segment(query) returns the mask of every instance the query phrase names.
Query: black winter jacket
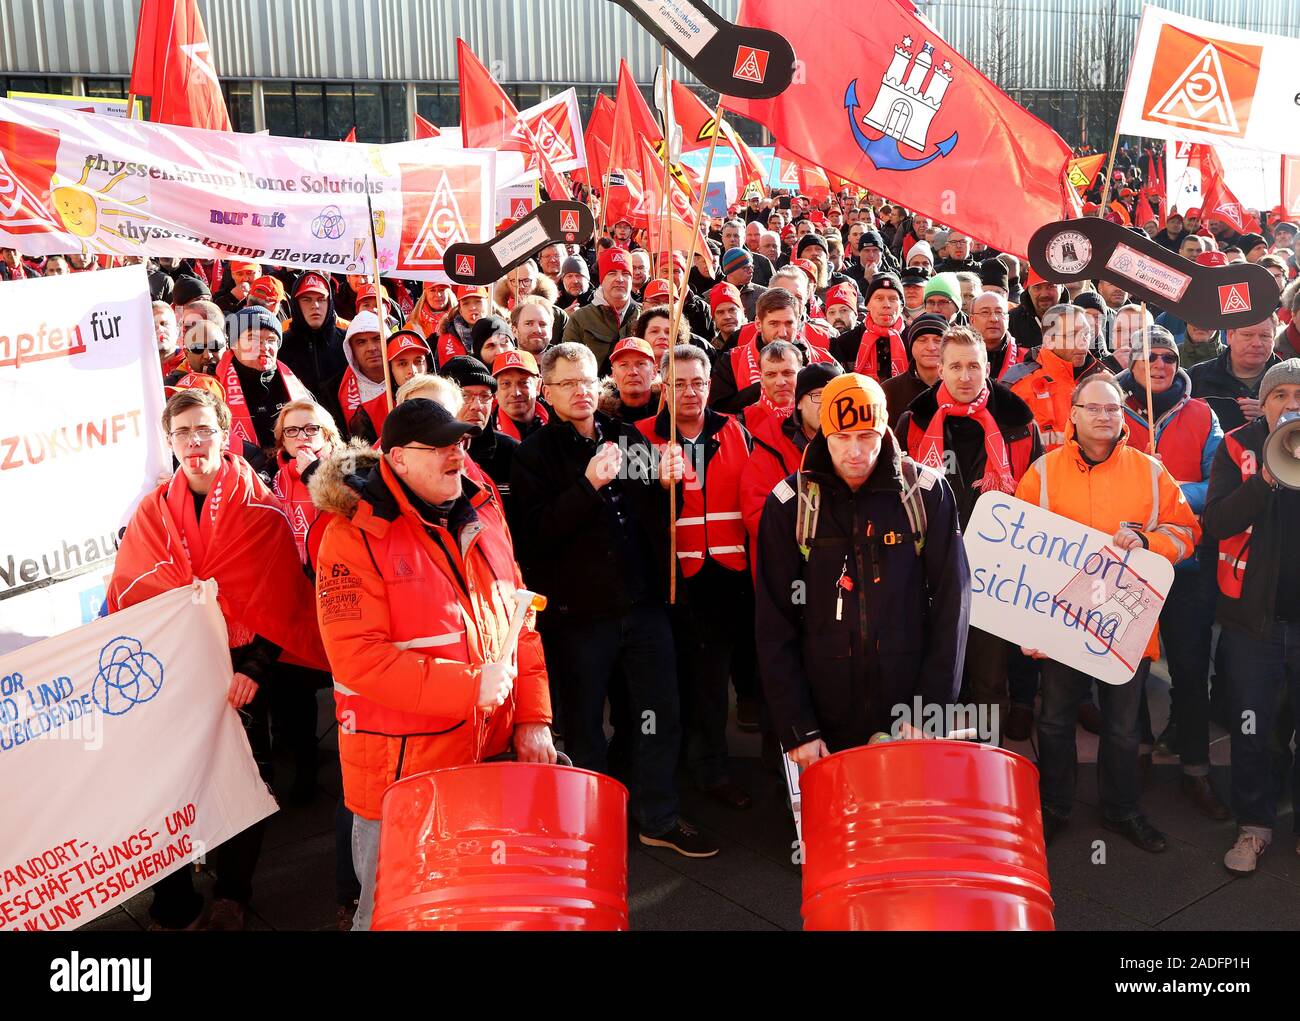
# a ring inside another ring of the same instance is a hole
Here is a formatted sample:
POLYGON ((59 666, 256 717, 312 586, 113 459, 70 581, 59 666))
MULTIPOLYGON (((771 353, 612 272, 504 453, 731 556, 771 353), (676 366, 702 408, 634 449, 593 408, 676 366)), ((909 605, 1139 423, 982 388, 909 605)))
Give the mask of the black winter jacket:
POLYGON ((914 695, 925 704, 948 705, 956 699, 962 678, 970 605, 969 572, 951 489, 938 472, 917 467, 927 520, 925 544, 920 556, 911 540, 889 541, 912 533, 902 496, 901 454, 892 433, 886 431, 876 468, 855 494, 834 472, 825 438, 818 434, 805 451, 803 477, 820 486, 821 514, 805 560, 796 539, 799 473, 789 476, 768 495, 759 528, 756 577, 756 631, 763 686, 779 742, 786 751, 820 737, 832 752, 867 743, 874 732, 890 730, 896 706, 906 706, 911 720, 914 695))

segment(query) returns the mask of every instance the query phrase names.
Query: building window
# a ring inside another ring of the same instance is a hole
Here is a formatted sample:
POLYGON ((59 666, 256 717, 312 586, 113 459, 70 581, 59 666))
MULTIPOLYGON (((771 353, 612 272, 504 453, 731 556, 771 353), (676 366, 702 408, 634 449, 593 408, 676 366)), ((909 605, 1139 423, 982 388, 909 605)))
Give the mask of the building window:
POLYGON ((266 125, 271 134, 292 137, 342 140, 355 128, 357 141, 364 143, 384 143, 404 140, 406 136, 404 85, 384 83, 330 83, 267 81, 263 86, 266 125))
POLYGON ((83 82, 85 95, 89 97, 124 99, 128 93, 128 80, 124 78, 86 78, 83 82))
POLYGON ((416 85, 416 108, 419 115, 440 128, 459 124, 460 120, 458 83, 445 83, 423 82, 416 85))
POLYGON ((0 76, 0 89, 4 89, 6 96, 9 91, 67 95, 73 94, 71 77, 46 77, 22 76, 4 77, 0 76))
POLYGON ((229 118, 233 131, 251 133, 256 130, 253 106, 252 83, 247 81, 222 80, 222 89, 229 118))

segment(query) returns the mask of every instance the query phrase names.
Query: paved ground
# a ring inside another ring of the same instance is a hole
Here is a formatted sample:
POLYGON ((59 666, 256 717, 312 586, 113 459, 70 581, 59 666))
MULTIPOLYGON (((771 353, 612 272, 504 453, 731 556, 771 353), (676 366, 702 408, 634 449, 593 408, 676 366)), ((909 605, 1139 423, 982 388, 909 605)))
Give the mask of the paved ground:
MULTIPOLYGON (((1098 825, 1095 768, 1081 768, 1078 801, 1070 827, 1051 848, 1049 859, 1059 930, 1173 929, 1177 930, 1300 929, 1300 859, 1295 852, 1290 805, 1283 807, 1274 843, 1254 878, 1236 880, 1221 867, 1222 856, 1236 834, 1233 822, 1214 823, 1198 815, 1179 793, 1177 761, 1157 760, 1150 768, 1144 787, 1144 805, 1150 820, 1169 835, 1170 847, 1163 855, 1147 855, 1098 825), (1094 864, 1094 841, 1105 840, 1106 864, 1094 864)), ((684 798, 683 814, 717 838, 724 850, 714 859, 696 861, 633 843, 629 863, 629 905, 633 930, 752 930, 800 928, 800 870, 790 862, 794 832, 780 779, 760 769, 758 737, 733 732, 734 777, 755 795, 752 811, 732 812, 691 791, 684 798)), ((338 763, 331 753, 320 771, 320 795, 308 806, 286 808, 272 818, 257 876, 249 928, 296 931, 334 929, 334 809, 339 787, 338 763)), ((147 892, 86 928, 129 931, 147 925, 147 892)), ((1228 740, 1215 728, 1212 749, 1215 786, 1226 799, 1228 740)), ((1167 716, 1167 688, 1158 677, 1153 709, 1157 734, 1167 716)), ((1079 730, 1080 762, 1095 763, 1097 738, 1079 730)), ((322 694, 322 732, 332 721, 332 713, 322 694)), ((1011 747, 1033 759, 1033 748, 1028 743, 1011 747)), ((321 743, 334 749, 332 733, 321 743)))

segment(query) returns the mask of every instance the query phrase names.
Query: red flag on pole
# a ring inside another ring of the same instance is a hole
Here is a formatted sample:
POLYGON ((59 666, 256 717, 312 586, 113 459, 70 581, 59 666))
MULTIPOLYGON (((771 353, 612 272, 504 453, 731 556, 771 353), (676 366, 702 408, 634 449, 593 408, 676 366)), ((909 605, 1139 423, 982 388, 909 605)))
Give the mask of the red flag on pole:
POLYGON ((349 143, 356 143, 357 140, 356 135, 356 128, 355 124, 341 141, 349 143))
POLYGON ((732 149, 739 161, 738 186, 742 192, 750 182, 763 183, 765 176, 762 164, 725 119, 715 122, 712 111, 683 83, 673 80, 672 85, 672 106, 676 121, 682 131, 682 147, 684 151, 707 149, 715 132, 719 134, 719 144, 732 149))
POLYGON ((537 128, 527 123, 496 80, 463 40, 457 38, 462 142, 465 148, 481 148, 523 152, 526 156, 528 169, 539 166, 543 185, 552 199, 567 199, 572 192, 554 168, 544 146, 538 141, 537 128))
POLYGON ((1220 159, 1212 146, 1194 142, 1190 147, 1188 160, 1189 166, 1198 168, 1201 176, 1202 220, 1214 219, 1226 223, 1239 234, 1261 232, 1261 227, 1255 216, 1245 208, 1226 184, 1225 173, 1220 159))
POLYGON ((133 95, 151 97, 150 119, 154 122, 229 131, 231 126, 207 37, 195 0, 142 0, 129 91, 133 95))
POLYGON ((640 138, 655 143, 663 140, 658 124, 635 82, 625 61, 621 59, 614 110, 609 161, 610 185, 605 207, 607 224, 614 224, 624 218, 634 227, 644 228, 649 225, 644 209, 641 175, 640 138))
POLYGON ((604 177, 609 165, 609 155, 612 142, 612 132, 614 109, 614 102, 602 93, 598 93, 584 135, 584 139, 587 156, 587 167, 573 170, 571 177, 592 188, 604 188, 604 177))
POLYGON ((726 108, 763 123, 802 160, 887 195, 905 195, 909 206, 1007 252, 1023 255, 1035 229, 1069 214, 1064 172, 1071 153, 1065 142, 1043 123, 1015 103, 950 46, 903 0, 881 0, 869 6, 870 16, 837 0, 742 0, 738 23, 773 30, 790 40, 802 60, 806 81, 767 101, 723 97, 726 108))
POLYGON ((441 134, 438 127, 417 113, 414 118, 415 122, 415 139, 417 140, 437 137, 441 134))

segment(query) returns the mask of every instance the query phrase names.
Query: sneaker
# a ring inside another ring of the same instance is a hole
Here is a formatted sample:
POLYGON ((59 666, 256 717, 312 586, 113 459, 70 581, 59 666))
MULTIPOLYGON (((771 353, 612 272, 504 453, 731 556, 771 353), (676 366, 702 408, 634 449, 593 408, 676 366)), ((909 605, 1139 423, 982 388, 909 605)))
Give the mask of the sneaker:
POLYGON ((1164 757, 1174 757, 1178 756, 1177 745, 1177 733, 1175 724, 1170 723, 1162 732, 1156 740, 1153 747, 1153 754, 1164 757))
POLYGON ((1181 790, 1201 813, 1212 820, 1223 821, 1231 817, 1230 811, 1214 791, 1208 776, 1193 776, 1184 774, 1181 779, 1181 790))
POLYGON ((694 827, 679 818, 672 828, 658 836, 650 836, 644 833, 639 834, 640 841, 643 845, 668 848, 684 856, 692 858, 707 858, 715 856, 720 849, 694 827))
POLYGON ((738 698, 736 706, 736 717, 738 730, 748 733, 754 733, 759 731, 759 716, 757 702, 752 699, 742 699, 738 698))
POLYGON ((1263 854, 1267 847, 1267 842, 1242 830, 1233 846, 1225 855, 1223 862, 1226 869, 1233 874, 1244 876, 1252 875, 1256 870, 1258 858, 1263 854))
POLYGON ((1164 852, 1167 847, 1167 838, 1141 815, 1122 821, 1114 821, 1103 817, 1102 824, 1105 829, 1119 833, 1140 849, 1152 853, 1164 852))
POLYGON ((243 931, 245 927, 245 910, 243 906, 228 898, 214 900, 208 921, 205 928, 210 931, 243 931))
POLYGON ((1011 709, 1008 715, 1007 723, 1004 733, 1007 740, 1022 742, 1028 740, 1031 736, 1033 724, 1033 711, 1030 707, 1015 705, 1011 709))

